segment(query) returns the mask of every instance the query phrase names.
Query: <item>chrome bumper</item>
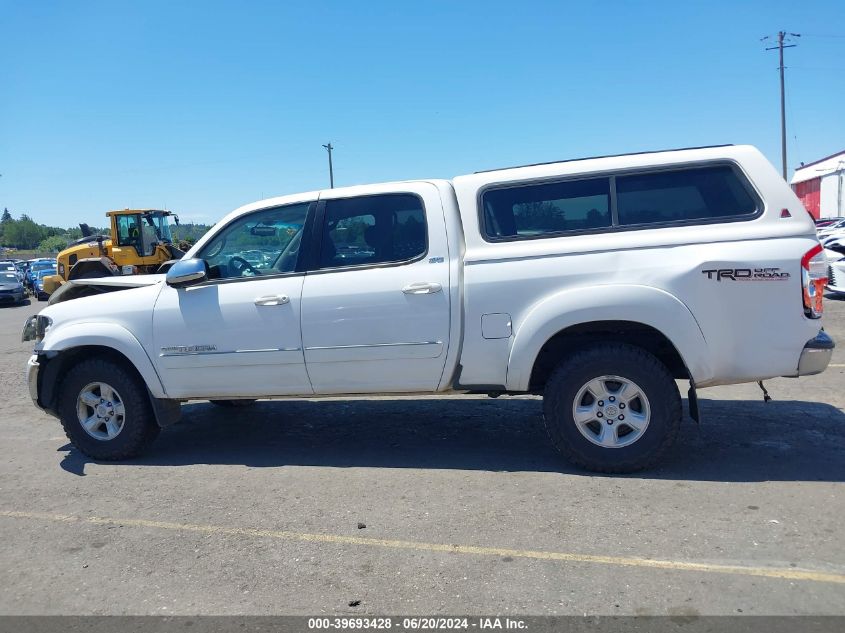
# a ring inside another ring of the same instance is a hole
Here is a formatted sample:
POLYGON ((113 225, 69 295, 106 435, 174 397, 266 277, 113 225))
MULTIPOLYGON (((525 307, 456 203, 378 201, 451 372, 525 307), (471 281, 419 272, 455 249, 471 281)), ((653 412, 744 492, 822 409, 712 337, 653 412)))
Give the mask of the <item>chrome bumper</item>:
POLYGON ((40 367, 36 355, 32 355, 28 360, 27 369, 27 382, 30 395, 31 398, 36 407, 43 410, 38 401, 38 376, 40 367))
POLYGON ((827 335, 824 331, 820 331, 818 335, 806 343, 802 351, 799 359, 797 376, 804 376, 818 374, 824 371, 830 362, 835 344, 831 337, 827 335))

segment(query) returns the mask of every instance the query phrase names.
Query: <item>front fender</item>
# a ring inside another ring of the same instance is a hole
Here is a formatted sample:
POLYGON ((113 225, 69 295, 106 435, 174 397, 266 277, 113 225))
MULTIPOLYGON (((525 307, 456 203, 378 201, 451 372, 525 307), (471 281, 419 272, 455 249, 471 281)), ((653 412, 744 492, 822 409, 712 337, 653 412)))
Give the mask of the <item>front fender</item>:
POLYGON ((150 358, 137 338, 127 329, 119 324, 86 322, 69 324, 48 331, 38 352, 46 354, 87 346, 97 346, 110 348, 120 353, 129 360, 142 377, 154 398, 167 398, 166 392, 150 358))
POLYGON ((712 377, 712 370, 708 362, 707 344, 699 325, 686 305, 676 297, 662 290, 648 286, 632 285, 604 285, 569 289, 544 298, 531 307, 516 327, 508 363, 507 388, 512 391, 527 391, 534 363, 543 345, 558 332, 575 325, 599 321, 625 321, 641 323, 657 330, 667 337, 679 352, 692 378, 697 383, 712 377))

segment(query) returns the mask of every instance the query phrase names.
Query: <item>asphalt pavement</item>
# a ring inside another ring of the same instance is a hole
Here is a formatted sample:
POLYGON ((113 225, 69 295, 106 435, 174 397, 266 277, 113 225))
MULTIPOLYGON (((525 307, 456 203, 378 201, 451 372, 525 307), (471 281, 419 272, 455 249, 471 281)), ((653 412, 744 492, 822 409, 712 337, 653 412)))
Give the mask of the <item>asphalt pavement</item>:
POLYGON ((768 380, 769 404, 755 384, 701 390, 702 424, 686 419, 677 445, 659 469, 630 476, 597 476, 568 466, 550 447, 539 424, 541 401, 534 397, 387 397, 350 399, 263 401, 248 409, 226 411, 204 402, 185 404, 182 423, 163 432, 147 455, 126 463, 95 463, 69 446, 57 421, 34 409, 22 378, 30 345, 19 342, 23 321, 45 304, 0 309, 0 614, 573 614, 694 616, 708 614, 845 614, 845 393, 845 301, 827 300, 824 327, 840 343, 828 372, 812 378, 768 380))

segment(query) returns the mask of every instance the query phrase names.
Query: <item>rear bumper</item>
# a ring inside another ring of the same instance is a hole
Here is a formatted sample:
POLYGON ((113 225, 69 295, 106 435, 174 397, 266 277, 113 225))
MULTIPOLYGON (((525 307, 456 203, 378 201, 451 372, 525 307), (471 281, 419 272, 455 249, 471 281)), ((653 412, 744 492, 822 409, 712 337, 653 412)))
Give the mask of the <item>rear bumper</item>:
POLYGON ((797 376, 804 376, 818 374, 824 371, 830 362, 832 354, 835 344, 832 338, 823 331, 820 331, 817 336, 806 343, 799 358, 797 376))

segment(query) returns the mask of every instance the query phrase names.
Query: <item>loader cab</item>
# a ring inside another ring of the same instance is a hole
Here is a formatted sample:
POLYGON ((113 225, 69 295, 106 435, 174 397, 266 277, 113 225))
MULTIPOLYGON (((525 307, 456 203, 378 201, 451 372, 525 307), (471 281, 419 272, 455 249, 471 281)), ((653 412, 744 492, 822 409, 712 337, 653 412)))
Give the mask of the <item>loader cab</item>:
POLYGON ((133 248, 139 257, 150 257, 154 255, 158 244, 170 244, 172 240, 168 218, 171 212, 152 210, 143 211, 111 212, 112 222, 112 234, 115 239, 115 245, 120 248, 133 248))

